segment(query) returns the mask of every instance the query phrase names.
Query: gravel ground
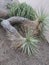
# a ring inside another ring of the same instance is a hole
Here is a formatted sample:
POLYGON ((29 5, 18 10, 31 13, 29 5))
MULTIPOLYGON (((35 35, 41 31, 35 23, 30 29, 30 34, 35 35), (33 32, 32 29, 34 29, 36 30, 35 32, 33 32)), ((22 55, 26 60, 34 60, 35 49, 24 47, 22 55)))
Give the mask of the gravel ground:
POLYGON ((49 44, 44 41, 39 43, 38 46, 38 48, 40 52, 35 56, 28 57, 28 56, 23 53, 19 52, 21 51, 16 51, 12 48, 11 47, 12 42, 9 40, 8 39, 4 30, 0 27, 0 65, 49 65, 49 44))

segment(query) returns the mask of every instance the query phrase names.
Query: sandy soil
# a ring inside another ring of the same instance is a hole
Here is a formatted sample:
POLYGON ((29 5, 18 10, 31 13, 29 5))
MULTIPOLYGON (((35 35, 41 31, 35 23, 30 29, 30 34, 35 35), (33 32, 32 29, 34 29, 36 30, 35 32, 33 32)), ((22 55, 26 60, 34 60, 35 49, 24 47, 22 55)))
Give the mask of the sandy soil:
POLYGON ((49 44, 44 41, 39 43, 38 46, 40 53, 35 56, 37 57, 33 56, 29 57, 23 53, 19 52, 20 51, 15 51, 14 49, 10 47, 12 43, 10 40, 9 41, 4 30, 0 27, 0 65, 49 65, 49 44))

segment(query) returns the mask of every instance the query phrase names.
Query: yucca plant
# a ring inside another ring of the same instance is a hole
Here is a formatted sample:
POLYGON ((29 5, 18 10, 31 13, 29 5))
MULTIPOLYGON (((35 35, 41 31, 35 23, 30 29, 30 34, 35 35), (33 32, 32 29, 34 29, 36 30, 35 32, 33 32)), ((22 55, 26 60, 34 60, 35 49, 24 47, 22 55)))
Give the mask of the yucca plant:
POLYGON ((45 28, 44 29, 45 23, 46 21, 47 23, 48 17, 48 16, 46 12, 45 13, 44 9, 39 9, 41 10, 37 10, 36 17, 36 19, 39 19, 37 21, 38 23, 36 27, 36 29, 38 29, 40 35, 42 33, 45 28))
POLYGON ((21 47, 23 52, 30 56, 33 55, 38 54, 36 53, 40 53, 39 52, 37 44, 39 42, 36 38, 31 36, 31 31, 29 30, 26 34, 26 39, 24 43, 23 43, 21 47))
POLYGON ((35 10, 30 6, 25 3, 20 3, 22 4, 18 3, 20 4, 13 3, 10 7, 10 14, 8 15, 13 16, 19 16, 30 19, 31 20, 35 20, 35 10))

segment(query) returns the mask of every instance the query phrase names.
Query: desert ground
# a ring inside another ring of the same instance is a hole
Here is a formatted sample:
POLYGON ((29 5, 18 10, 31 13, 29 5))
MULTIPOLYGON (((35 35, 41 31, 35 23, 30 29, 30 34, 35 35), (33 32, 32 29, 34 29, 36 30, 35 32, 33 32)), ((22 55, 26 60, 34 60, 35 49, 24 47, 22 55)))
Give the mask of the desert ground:
MULTIPOLYGON (((49 44, 45 41, 44 40, 39 43, 38 45, 39 53, 35 55, 37 56, 33 56, 33 55, 30 57, 23 53, 18 50, 16 50, 13 48, 11 48, 12 43, 8 38, 6 35, 5 31, 0 25, 0 65, 49 65, 49 44)), ((14 42, 13 41, 13 43, 14 43, 14 42)))

